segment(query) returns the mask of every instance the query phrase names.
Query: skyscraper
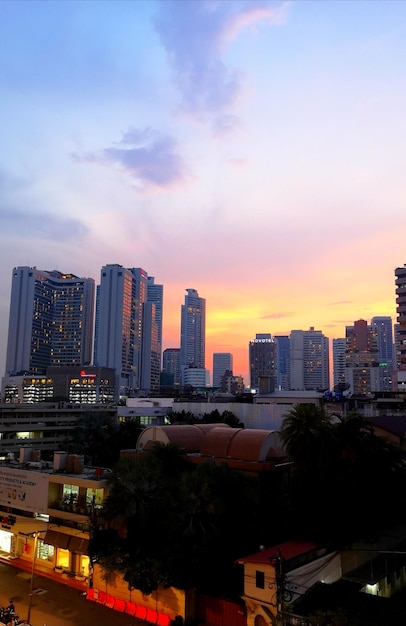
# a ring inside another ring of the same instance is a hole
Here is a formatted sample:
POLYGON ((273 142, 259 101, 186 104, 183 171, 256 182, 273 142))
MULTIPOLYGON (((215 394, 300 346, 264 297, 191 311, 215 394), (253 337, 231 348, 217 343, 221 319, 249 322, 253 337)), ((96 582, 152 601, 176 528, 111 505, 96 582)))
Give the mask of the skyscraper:
POLYGON ((395 268, 395 276, 396 294, 397 326, 396 359, 398 364, 397 369, 402 370, 406 370, 406 264, 402 267, 395 268))
POLYGON ((212 381, 213 387, 219 387, 221 382, 222 377, 227 370, 232 372, 233 368, 233 357, 231 353, 221 352, 213 353, 213 372, 212 381))
POLYGON ((274 391, 276 383, 276 344, 270 333, 261 333, 256 335, 255 339, 251 339, 249 343, 249 357, 250 379, 250 390, 263 391, 260 387, 261 379, 268 379, 268 384, 266 390, 268 392, 274 391))
POLYGON ((379 356, 376 327, 368 324, 365 320, 361 319, 354 322, 354 326, 346 326, 346 381, 350 386, 351 393, 355 396, 365 396, 370 394, 375 391, 379 391, 379 356))
POLYGON ((379 359, 379 391, 392 391, 393 360, 393 329, 392 318, 389 316, 376 316, 372 318, 371 323, 376 328, 379 359))
POLYGON ((281 390, 289 390, 290 386, 289 382, 290 378, 290 340, 289 336, 273 336, 277 347, 277 363, 276 367, 277 373, 277 388, 281 390))
POLYGON ((180 348, 168 348, 163 351, 163 373, 167 373, 172 375, 172 386, 179 386, 181 382, 180 355, 180 348))
POLYGON ((147 274, 142 268, 134 268, 126 269, 117 263, 104 266, 101 270, 101 277, 96 310, 98 318, 96 322, 97 332, 97 341, 95 347, 96 365, 116 369, 116 391, 122 395, 131 395, 140 388, 141 380, 141 352, 143 304, 147 298, 147 274))
POLYGON ((321 331, 317 331, 312 326, 308 331, 298 330, 292 330, 290 334, 290 390, 320 391, 329 389, 329 344, 328 339, 321 331))
POLYGON ((72 274, 65 274, 55 270, 45 271, 32 267, 13 268, 7 353, 6 360, 6 374, 13 375, 25 372, 35 374, 45 374, 48 366, 87 365, 91 363, 93 332, 94 280, 90 278, 80 278, 72 274))
POLYGON ((155 304, 155 322, 157 325, 157 332, 159 362, 159 366, 161 369, 162 361, 162 337, 163 315, 163 284, 155 284, 155 278, 151 276, 148 276, 147 291, 147 301, 155 304))
POLYGON ((159 393, 160 385, 160 351, 158 339, 158 326, 155 320, 156 309, 154 302, 144 302, 143 307, 142 340, 141 345, 140 380, 140 389, 145 392, 150 393, 159 393))
POLYGON ((180 361, 182 380, 183 385, 183 374, 184 370, 191 367, 201 369, 205 369, 205 322, 206 302, 204 298, 199 297, 197 290, 188 288, 184 303, 181 307, 181 326, 180 349, 180 361))
POLYGON ((336 391, 344 391, 345 386, 346 382, 345 374, 346 366, 346 338, 336 338, 332 340, 333 358, 333 381, 334 387, 336 391))

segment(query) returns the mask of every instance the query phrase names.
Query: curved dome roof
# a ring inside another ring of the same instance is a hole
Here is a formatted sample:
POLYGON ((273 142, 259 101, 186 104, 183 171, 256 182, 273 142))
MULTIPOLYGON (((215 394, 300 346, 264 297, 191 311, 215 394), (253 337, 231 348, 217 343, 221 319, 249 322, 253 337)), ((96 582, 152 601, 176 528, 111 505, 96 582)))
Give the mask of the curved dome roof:
POLYGON ((145 429, 141 434, 138 439, 136 448, 139 452, 149 447, 156 442, 167 444, 172 443, 176 444, 189 454, 199 454, 216 458, 224 458, 257 462, 264 462, 284 455, 278 432, 260 429, 234 429, 225 424, 200 424, 196 425, 184 425, 152 426, 145 429))
MULTIPOLYGON (((180 425, 158 426, 146 427, 138 438, 136 447, 137 451, 141 451, 147 447, 154 443, 160 443, 167 444, 171 443, 176 444, 180 447, 187 453, 200 453, 201 444, 206 436, 206 433, 219 426, 218 424, 201 424, 197 425, 180 425)), ((219 427, 225 429, 230 428, 226 425, 219 427)))
POLYGON ((262 462, 280 455, 281 445, 277 431, 273 431, 258 429, 232 429, 228 430, 216 429, 212 429, 206 436, 202 442, 201 451, 202 455, 218 457, 227 457, 233 459, 262 462))

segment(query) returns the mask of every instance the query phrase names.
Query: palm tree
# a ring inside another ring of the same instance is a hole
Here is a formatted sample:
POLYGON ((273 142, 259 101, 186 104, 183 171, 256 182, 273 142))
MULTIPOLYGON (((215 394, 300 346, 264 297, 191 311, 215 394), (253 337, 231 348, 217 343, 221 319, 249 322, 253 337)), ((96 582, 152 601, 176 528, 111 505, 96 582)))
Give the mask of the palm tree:
POLYGON ((283 419, 280 434, 283 443, 290 458, 294 461, 297 471, 307 474, 321 473, 330 468, 335 455, 335 435, 331 417, 319 405, 302 403, 295 405, 283 419))

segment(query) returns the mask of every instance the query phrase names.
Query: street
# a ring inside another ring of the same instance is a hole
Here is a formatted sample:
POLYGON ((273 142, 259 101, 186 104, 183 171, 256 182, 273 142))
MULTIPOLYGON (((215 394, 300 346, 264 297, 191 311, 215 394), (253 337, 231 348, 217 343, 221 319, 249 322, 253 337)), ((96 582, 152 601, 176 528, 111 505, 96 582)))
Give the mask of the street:
MULTIPOLYGON (((50 579, 35 575, 33 581, 33 592, 31 606, 30 626, 145 626, 145 622, 126 614, 117 612, 90 601, 79 591, 58 583, 50 579)), ((29 599, 31 576, 30 574, 6 563, 0 563, 0 606, 7 606, 11 598, 14 602, 16 612, 23 621, 27 618, 29 607, 29 599)))

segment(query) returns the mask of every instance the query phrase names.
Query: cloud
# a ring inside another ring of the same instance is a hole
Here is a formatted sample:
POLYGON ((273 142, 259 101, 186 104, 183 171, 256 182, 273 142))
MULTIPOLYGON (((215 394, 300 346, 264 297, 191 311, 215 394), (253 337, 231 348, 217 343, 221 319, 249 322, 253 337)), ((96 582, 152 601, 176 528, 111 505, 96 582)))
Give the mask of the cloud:
MULTIPOLYGON (((261 22, 274 25, 283 23, 286 19, 286 2, 279 4, 252 0, 241 2, 230 2, 207 0, 196 0, 189 2, 174 0, 162 0, 160 13, 155 22, 155 26, 169 59, 174 76, 175 83, 181 94, 183 109, 199 119, 208 114, 220 115, 220 120, 215 119, 214 127, 219 126, 224 112, 234 105, 243 88, 243 77, 239 70, 231 70, 227 68, 222 58, 227 45, 245 29, 261 22)), ((228 130, 231 123, 236 123, 236 118, 229 116, 228 121, 228 130)))
POLYGON ((260 319, 281 319, 290 317, 294 314, 292 313, 286 312, 283 312, 279 313, 275 313, 262 316, 261 317, 260 319))
POLYGON ((47 213, 31 213, 16 209, 3 209, 0 215, 0 231, 3 236, 13 236, 17 235, 22 238, 32 239, 37 238, 55 241, 66 241, 87 235, 88 229, 80 220, 68 219, 47 213))
POLYGON ((131 128, 124 133, 122 138, 117 144, 105 149, 100 154, 93 153, 73 154, 72 158, 79 162, 92 162, 117 165, 132 176, 143 187, 168 187, 186 179, 187 175, 186 168, 180 155, 176 152, 177 146, 176 140, 169 136, 162 136, 151 128, 147 128, 142 130, 131 128))

